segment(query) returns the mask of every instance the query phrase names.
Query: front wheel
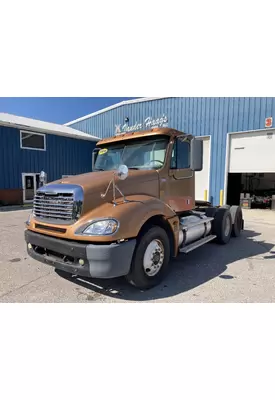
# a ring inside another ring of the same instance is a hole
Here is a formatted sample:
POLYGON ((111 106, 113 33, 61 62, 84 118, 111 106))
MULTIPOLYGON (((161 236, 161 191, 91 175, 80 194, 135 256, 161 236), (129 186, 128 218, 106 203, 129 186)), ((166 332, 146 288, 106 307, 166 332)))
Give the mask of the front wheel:
POLYGON ((127 281, 134 286, 141 289, 148 289, 160 283, 167 271, 170 258, 170 246, 169 239, 164 229, 158 226, 152 226, 146 233, 142 235, 137 244, 133 257, 129 274, 126 277, 127 281))

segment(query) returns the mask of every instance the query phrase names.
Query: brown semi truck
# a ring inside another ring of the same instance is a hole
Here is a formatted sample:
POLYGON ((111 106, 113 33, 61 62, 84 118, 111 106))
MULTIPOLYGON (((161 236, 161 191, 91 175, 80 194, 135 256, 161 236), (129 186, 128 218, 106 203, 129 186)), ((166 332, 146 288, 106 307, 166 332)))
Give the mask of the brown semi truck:
POLYGON ((33 258, 76 276, 100 278, 110 278, 125 276, 129 283, 139 288, 146 289, 158 284, 169 270, 169 260, 181 253, 187 253, 211 241, 226 245, 232 236, 239 236, 243 227, 242 209, 238 206, 213 207, 209 202, 195 201, 195 171, 202 170, 203 156, 202 141, 190 135, 168 128, 156 128, 146 131, 121 134, 99 141, 93 153, 93 172, 58 180, 43 186, 36 193, 33 209, 26 224, 25 236, 28 254, 33 258))

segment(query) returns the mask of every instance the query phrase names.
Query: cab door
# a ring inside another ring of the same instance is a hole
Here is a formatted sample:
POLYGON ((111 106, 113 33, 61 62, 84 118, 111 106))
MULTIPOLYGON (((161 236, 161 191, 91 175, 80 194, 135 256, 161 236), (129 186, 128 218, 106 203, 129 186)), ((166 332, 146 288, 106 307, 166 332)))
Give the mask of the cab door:
POLYGON ((194 172, 191 168, 190 161, 190 139, 186 136, 180 136, 175 139, 173 144, 170 164, 166 186, 165 200, 174 211, 177 212, 193 209, 195 205, 194 192, 195 188, 194 181, 194 172))

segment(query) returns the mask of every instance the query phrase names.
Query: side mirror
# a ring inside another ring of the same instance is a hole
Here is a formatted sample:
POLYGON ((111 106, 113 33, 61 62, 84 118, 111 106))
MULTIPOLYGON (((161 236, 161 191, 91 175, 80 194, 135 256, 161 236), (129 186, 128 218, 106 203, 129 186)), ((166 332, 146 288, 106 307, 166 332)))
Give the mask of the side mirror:
POLYGON ((39 175, 39 187, 41 187, 45 185, 47 181, 47 174, 42 170, 39 175))
POLYGON ((92 170, 94 170, 95 163, 97 158, 98 153, 100 150, 100 148, 94 148, 92 155, 92 170))
POLYGON ((120 180, 125 180, 127 178, 128 174, 128 167, 125 165, 120 165, 117 170, 116 173, 116 174, 120 180))
POLYGON ((201 171, 203 168, 203 142, 201 139, 193 138, 191 141, 191 147, 190 164, 190 168, 194 171, 201 171))

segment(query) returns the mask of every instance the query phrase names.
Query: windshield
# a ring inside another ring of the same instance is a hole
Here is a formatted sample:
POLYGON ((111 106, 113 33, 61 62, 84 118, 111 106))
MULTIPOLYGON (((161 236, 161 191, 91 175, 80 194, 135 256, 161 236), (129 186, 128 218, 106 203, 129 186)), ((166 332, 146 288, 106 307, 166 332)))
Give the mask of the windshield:
POLYGON ((164 165, 166 150, 169 139, 169 137, 162 137, 154 140, 152 139, 146 139, 130 140, 123 142, 106 144, 99 152, 95 163, 94 170, 112 170, 117 169, 119 165, 124 164, 130 169, 160 169, 164 165))

